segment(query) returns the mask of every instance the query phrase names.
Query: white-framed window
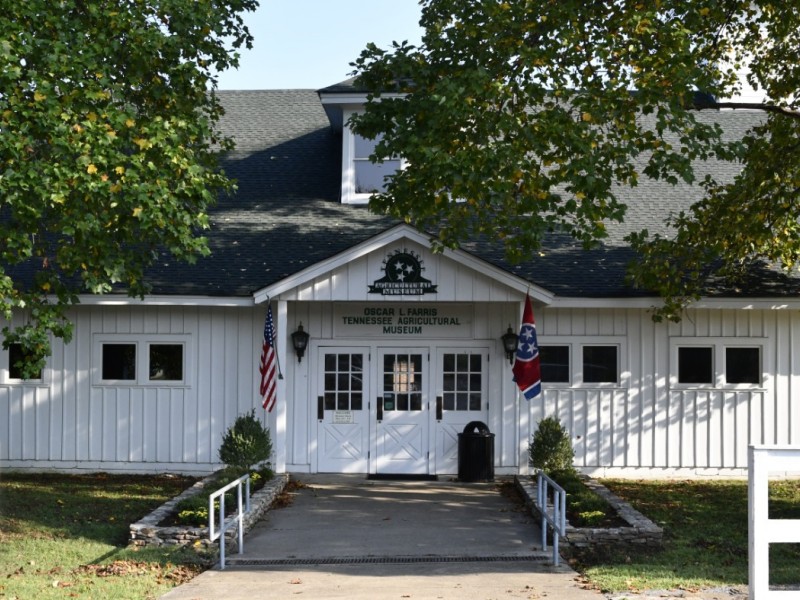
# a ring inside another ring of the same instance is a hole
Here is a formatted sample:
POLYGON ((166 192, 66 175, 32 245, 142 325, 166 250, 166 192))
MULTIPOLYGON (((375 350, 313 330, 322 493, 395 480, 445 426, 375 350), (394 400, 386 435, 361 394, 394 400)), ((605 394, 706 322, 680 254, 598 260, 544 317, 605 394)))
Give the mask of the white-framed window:
POLYGON ((550 387, 618 387, 627 385, 628 373, 624 358, 625 339, 617 336, 580 337, 548 336, 539 336, 538 342, 540 353, 541 376, 543 384, 550 387))
POLYGON ((4 351, 5 359, 2 369, 2 379, 4 384, 18 384, 22 385, 29 384, 45 384, 48 373, 48 369, 40 370, 38 374, 32 378, 24 379, 22 377, 21 367, 20 363, 24 362, 26 358, 21 345, 17 343, 11 343, 7 351, 4 351))
POLYGON ((761 387, 765 384, 763 370, 765 346, 763 338, 753 338, 746 340, 739 338, 691 338, 670 338, 670 386, 680 388, 761 387))
MULTIPOLYGON (((367 204, 371 195, 385 189, 386 176, 390 176, 402 168, 402 160, 398 158, 388 159, 378 163, 371 162, 369 158, 380 138, 374 139, 369 139, 354 133, 346 126, 343 131, 342 174, 342 183, 341 202, 347 204, 367 204)), ((350 117, 346 113, 345 122, 350 117)))
POLYGON ((187 371, 190 364, 190 335, 103 334, 95 336, 93 348, 93 382, 98 385, 173 386, 186 386, 189 380, 187 371))

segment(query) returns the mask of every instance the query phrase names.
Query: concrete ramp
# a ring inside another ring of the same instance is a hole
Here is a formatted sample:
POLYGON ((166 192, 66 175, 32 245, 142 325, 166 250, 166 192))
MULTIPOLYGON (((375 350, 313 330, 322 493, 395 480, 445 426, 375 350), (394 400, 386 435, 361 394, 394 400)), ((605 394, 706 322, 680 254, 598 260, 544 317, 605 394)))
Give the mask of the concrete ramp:
POLYGON ((373 481, 360 476, 341 475, 331 476, 314 475, 293 478, 300 486, 291 490, 292 501, 289 507, 269 511, 265 520, 254 527, 246 538, 244 556, 228 555, 231 564, 250 565, 265 564, 343 564, 358 562, 408 564, 418 562, 451 562, 455 560, 548 560, 548 555, 538 549, 539 530, 530 514, 504 494, 502 483, 461 483, 449 481, 373 481))

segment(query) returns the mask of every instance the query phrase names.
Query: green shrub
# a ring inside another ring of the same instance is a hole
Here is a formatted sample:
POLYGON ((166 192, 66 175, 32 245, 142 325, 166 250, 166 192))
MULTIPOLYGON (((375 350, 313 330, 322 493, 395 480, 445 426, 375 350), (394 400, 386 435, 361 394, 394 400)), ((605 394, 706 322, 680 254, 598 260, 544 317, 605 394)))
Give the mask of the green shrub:
POLYGON ((534 467, 540 469, 549 475, 555 472, 574 472, 573 464, 574 454, 570 437, 557 418, 548 417, 541 420, 529 446, 530 464, 534 467))
POLYGON ((240 474, 249 470, 252 465, 268 460, 272 452, 272 445, 269 431, 255 416, 255 408, 249 413, 240 415, 223 436, 223 440, 218 452, 220 460, 240 474))
POLYGON ((598 510, 596 511, 582 512, 578 513, 578 522, 574 524, 575 526, 592 527, 602 524, 606 517, 606 513, 602 511, 598 510))
MULTIPOLYGON (((206 485, 203 493, 183 499, 176 504, 174 521, 174 525, 206 527, 209 521, 208 510, 208 500, 210 494, 237 479, 241 476, 234 466, 218 471, 206 485)), ((251 494, 264 486, 266 482, 274 478, 274 473, 269 466, 263 466, 259 469, 250 471, 250 486, 251 494)), ((225 493, 225 501, 226 513, 230 514, 236 510, 237 502, 237 492, 235 487, 225 493)), ((219 503, 217 499, 214 508, 218 517, 219 503)))
MULTIPOLYGON (((197 495, 186 498, 178 502, 175 509, 177 513, 176 520, 177 524, 190 526, 203 527, 207 526, 209 518, 208 511, 208 495, 202 493, 197 495)), ((215 510, 218 510, 218 503, 215 503, 215 510)))

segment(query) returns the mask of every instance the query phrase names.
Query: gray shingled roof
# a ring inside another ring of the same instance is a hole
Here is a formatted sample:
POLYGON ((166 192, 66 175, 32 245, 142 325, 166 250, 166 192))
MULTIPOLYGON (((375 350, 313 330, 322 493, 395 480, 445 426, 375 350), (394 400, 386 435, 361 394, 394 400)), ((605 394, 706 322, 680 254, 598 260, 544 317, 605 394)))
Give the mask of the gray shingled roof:
MULTIPOLYGON (((235 296, 245 296, 364 241, 396 224, 394 220, 374 215, 363 207, 343 205, 339 202, 341 169, 341 134, 332 129, 316 92, 311 90, 218 92, 227 112, 221 124, 223 132, 234 137, 238 147, 222 161, 227 173, 238 180, 238 194, 221 199, 211 214, 213 227, 209 235, 212 255, 192 266, 165 263, 151 272, 154 293, 235 296)), ((619 190, 620 198, 629 205, 625 224, 611 226, 609 238, 597 249, 587 251, 566 236, 551 236, 541 254, 522 266, 505 263, 500 246, 479 240, 465 243, 463 249, 561 296, 615 297, 644 295, 626 286, 624 279, 626 264, 635 257, 622 239, 627 233, 645 228, 657 229, 669 213, 688 208, 698 197, 700 190, 686 185, 673 186, 644 179, 637 188, 619 190)), ((739 136, 761 116, 747 111, 719 112, 709 110, 700 113, 700 119, 720 121, 728 134, 739 136)), ((769 271, 745 290, 752 295, 797 293, 797 286, 769 271)), ((711 163, 705 166, 727 179, 734 176, 736 166, 711 163)), ((324 89, 324 93, 353 91, 349 81, 324 89)))

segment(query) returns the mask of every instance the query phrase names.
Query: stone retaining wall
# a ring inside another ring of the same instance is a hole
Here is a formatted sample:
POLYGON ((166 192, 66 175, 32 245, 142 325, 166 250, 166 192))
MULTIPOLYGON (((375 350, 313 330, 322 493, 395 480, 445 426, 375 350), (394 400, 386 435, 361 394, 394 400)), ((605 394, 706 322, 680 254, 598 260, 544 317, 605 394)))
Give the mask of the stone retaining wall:
MULTIPOLYGON (((188 497, 205 492, 209 494, 216 490, 206 490, 206 484, 212 479, 209 477, 199 482, 159 507, 139 521, 130 525, 130 545, 137 547, 171 545, 191 545, 199 550, 205 550, 219 542, 209 542, 209 527, 159 526, 161 522, 173 513, 178 502, 188 497)), ((244 515, 243 522, 245 533, 267 512, 274 499, 283 491, 289 480, 288 474, 277 474, 259 490, 251 495, 251 510, 244 515)), ((236 539, 236 528, 225 533, 227 538, 236 539)))
MULTIPOLYGON (((560 539, 573 548, 593 548, 601 546, 631 549, 644 547, 661 548, 663 539, 663 530, 629 504, 621 499, 597 481, 588 479, 583 482, 596 493, 607 501, 616 511, 619 517, 628 523, 628 526, 609 528, 577 528, 567 523, 567 536, 560 539)), ((515 481, 532 513, 538 518, 542 517, 535 505, 536 486, 533 480, 515 477, 515 481)))

